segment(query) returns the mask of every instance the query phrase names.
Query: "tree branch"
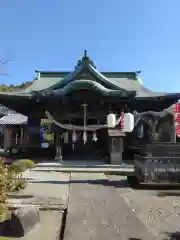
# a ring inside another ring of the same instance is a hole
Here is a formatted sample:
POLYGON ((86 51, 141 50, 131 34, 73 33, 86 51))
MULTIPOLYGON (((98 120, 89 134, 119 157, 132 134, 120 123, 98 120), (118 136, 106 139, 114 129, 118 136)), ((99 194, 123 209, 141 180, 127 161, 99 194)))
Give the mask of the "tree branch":
MULTIPOLYGON (((0 57, 0 67, 3 65, 5 65, 11 60, 6 59, 2 57, 0 57)), ((1 76, 8 76, 8 73, 2 72, 0 68, 0 77, 1 76)))

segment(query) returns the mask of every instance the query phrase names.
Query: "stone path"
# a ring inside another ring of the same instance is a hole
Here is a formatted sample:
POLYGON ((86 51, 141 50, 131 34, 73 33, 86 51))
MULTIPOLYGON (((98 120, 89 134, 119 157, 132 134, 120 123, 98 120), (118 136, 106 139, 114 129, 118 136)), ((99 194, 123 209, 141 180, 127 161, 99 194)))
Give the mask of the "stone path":
POLYGON ((49 171, 50 172, 36 171, 31 171, 24 174, 25 178, 29 178, 29 184, 23 192, 14 198, 11 196, 10 201, 12 205, 16 206, 33 204, 37 205, 42 209, 46 209, 46 211, 40 211, 41 223, 31 232, 21 239, 25 240, 36 239, 52 240, 56 238, 60 231, 63 213, 64 209, 68 208, 66 223, 64 240, 89 239, 93 240, 102 239, 114 239, 131 240, 135 239, 142 240, 159 240, 174 239, 167 235, 173 233, 175 239, 180 239, 180 236, 177 237, 177 232, 180 232, 180 190, 175 189, 167 190, 133 190, 129 187, 125 178, 121 176, 107 175, 103 173, 65 173, 49 171))
POLYGON ((136 239, 151 240, 156 239, 149 231, 144 224, 136 215, 129 206, 128 206, 123 197, 118 194, 118 190, 111 186, 108 186, 108 181, 104 174, 92 174, 72 173, 71 178, 69 194, 69 199, 68 212, 66 222, 66 226, 64 240, 73 240, 86 239, 97 240, 102 239, 106 240, 113 239, 113 240, 120 239, 124 240, 129 239, 136 239))
POLYGON ((42 208, 47 208, 45 207, 52 208, 56 208, 64 210, 66 207, 67 209, 67 203, 69 187, 70 174, 68 173, 50 172, 35 172, 29 171, 31 172, 25 172, 23 177, 27 178, 28 182, 28 186, 22 191, 21 191, 19 195, 14 198, 12 195, 10 199, 11 205, 16 205, 20 204, 27 205, 29 204, 38 205, 42 208))

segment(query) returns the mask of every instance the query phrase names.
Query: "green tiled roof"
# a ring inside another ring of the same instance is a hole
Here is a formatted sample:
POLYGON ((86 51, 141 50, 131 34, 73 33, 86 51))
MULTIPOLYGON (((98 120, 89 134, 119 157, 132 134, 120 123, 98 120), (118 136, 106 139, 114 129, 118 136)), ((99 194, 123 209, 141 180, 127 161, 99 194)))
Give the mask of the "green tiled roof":
POLYGON ((160 92, 155 92, 148 89, 143 86, 142 82, 138 81, 138 72, 128 72, 116 73, 104 72, 102 73, 98 71, 90 59, 86 55, 78 63, 73 72, 46 72, 42 71, 38 72, 38 80, 35 80, 32 85, 25 90, 20 92, 12 93, 0 93, 0 103, 5 105, 18 111, 24 108, 23 111, 27 110, 25 104, 35 104, 30 100, 34 99, 39 101, 41 98, 52 97, 56 97, 63 98, 67 94, 76 90, 91 90, 100 92, 102 96, 112 96, 119 100, 123 97, 132 98, 131 105, 136 109, 140 111, 146 111, 151 110, 156 111, 160 111, 168 107, 176 102, 180 98, 180 94, 171 94, 160 92))
POLYGON ((62 93, 62 88, 66 85, 73 81, 77 81, 78 74, 82 73, 90 73, 93 77, 93 79, 88 79, 88 76, 84 79, 94 81, 94 82, 98 81, 102 86, 106 85, 106 87, 112 90, 119 90, 132 91, 136 91, 136 98, 141 97, 148 97, 165 96, 166 93, 155 92, 144 87, 140 81, 138 81, 138 72, 98 72, 94 65, 91 65, 92 61, 87 57, 81 60, 78 64, 74 71, 70 72, 60 72, 40 71, 36 71, 39 75, 39 79, 35 81, 32 85, 25 90, 26 93, 29 93, 33 91, 50 91, 59 89, 62 93))
POLYGON ((40 91, 51 87, 60 82, 63 78, 53 77, 55 78, 51 77, 52 78, 46 77, 42 77, 38 80, 35 80, 33 84, 25 90, 25 92, 38 91, 40 91))
MULTIPOLYGON (((162 92, 157 92, 150 90, 146 88, 138 81, 133 77, 132 73, 130 73, 131 79, 128 75, 128 73, 124 73, 121 78, 119 73, 119 77, 111 77, 113 74, 108 73, 109 78, 107 80, 114 85, 122 89, 124 89, 128 91, 136 91, 137 93, 137 97, 146 97, 163 96, 167 94, 162 92)), ((49 88, 53 88, 59 85, 61 88, 61 84, 66 80, 62 77, 58 77, 57 73, 55 77, 51 76, 47 77, 46 74, 42 74, 42 78, 41 76, 40 79, 35 81, 34 82, 31 86, 26 89, 25 92, 38 91, 44 90, 49 88)), ((70 75, 68 74, 67 74, 65 78, 68 78, 66 77, 70 75)), ((107 75, 106 74, 105 72, 103 76, 107 75)))

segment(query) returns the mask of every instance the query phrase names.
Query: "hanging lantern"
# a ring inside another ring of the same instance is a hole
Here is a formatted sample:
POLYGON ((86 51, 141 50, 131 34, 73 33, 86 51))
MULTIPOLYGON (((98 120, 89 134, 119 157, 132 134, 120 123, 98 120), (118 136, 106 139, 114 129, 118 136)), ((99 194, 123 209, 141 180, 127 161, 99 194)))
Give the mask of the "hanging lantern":
POLYGON ((75 142, 76 142, 77 138, 76 133, 73 129, 72 137, 72 141, 75 142))
POLYGON ((116 118, 115 114, 112 113, 108 115, 107 118, 107 122, 108 128, 114 128, 116 125, 116 118))
POLYGON ((179 124, 180 124, 180 113, 176 113, 174 117, 176 123, 179 124))
POLYGON ((180 113, 180 103, 175 103, 177 104, 174 104, 173 109, 174 107, 174 113, 180 113))
POLYGON ((124 126, 122 130, 124 131, 122 132, 132 132, 134 128, 134 115, 130 113, 124 113, 124 126))
POLYGON ((93 136, 92 139, 95 143, 97 141, 97 137, 96 132, 93 132, 93 136))
POLYGON ((83 137, 84 145, 87 141, 87 134, 85 130, 83 133, 83 137))
POLYGON ((176 128, 176 134, 179 138, 180 136, 180 125, 177 125, 176 128))

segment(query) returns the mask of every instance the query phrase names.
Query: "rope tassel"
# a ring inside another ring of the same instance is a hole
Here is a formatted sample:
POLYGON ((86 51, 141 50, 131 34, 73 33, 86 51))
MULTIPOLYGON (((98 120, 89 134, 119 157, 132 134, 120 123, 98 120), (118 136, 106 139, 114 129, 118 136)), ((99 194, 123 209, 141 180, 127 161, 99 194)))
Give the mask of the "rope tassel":
POLYGON ((72 137, 72 141, 75 142, 76 142, 77 138, 76 133, 73 129, 72 137))
POLYGON ((95 143, 97 141, 97 137, 96 132, 93 132, 93 136, 92 139, 95 143))

